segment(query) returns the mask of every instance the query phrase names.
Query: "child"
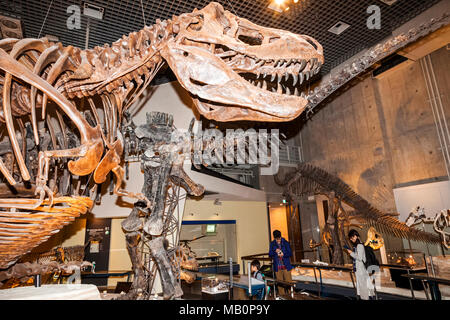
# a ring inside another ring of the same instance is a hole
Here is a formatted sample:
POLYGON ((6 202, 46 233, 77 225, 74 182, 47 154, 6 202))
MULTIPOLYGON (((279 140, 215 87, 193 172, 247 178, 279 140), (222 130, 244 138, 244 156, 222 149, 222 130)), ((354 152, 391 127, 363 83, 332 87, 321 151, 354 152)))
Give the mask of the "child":
MULTIPOLYGON (((260 272, 260 268, 261 266, 259 260, 256 259, 251 262, 251 267, 252 277, 256 278, 256 279, 264 282, 264 279, 262 273, 260 272)), ((255 295, 258 299, 259 300, 263 300, 264 296, 264 289, 260 289, 256 291, 255 295)))

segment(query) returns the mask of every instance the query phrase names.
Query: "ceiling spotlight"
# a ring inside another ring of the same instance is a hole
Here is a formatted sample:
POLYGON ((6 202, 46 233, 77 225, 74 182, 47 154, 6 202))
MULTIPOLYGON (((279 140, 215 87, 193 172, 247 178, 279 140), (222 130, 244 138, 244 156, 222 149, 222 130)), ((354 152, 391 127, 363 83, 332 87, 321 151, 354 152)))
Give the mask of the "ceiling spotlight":
POLYGON ((287 10, 284 8, 285 6, 285 0, 274 0, 272 1, 271 1, 268 7, 269 9, 282 13, 284 9, 285 11, 290 10, 288 9, 287 10))
POLYGON ((328 31, 337 35, 339 35, 351 26, 341 21, 339 21, 328 30, 328 31))
POLYGON ((288 7, 286 7, 285 11, 287 11, 291 8, 288 7))
POLYGON ((297 3, 298 3, 299 0, 295 0, 292 2, 297 3))

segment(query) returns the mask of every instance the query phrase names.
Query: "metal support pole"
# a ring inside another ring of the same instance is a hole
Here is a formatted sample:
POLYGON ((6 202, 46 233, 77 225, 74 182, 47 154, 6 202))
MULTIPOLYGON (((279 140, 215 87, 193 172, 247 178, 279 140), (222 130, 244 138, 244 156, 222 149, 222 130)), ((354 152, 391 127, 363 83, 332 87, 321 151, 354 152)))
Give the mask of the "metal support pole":
POLYGON ((251 282, 251 263, 249 262, 247 263, 248 277, 248 285, 249 289, 248 290, 250 298, 252 296, 251 285, 252 287, 251 282))
POLYGON ((233 262, 231 256, 229 259, 229 293, 229 300, 232 300, 233 298, 233 262))
POLYGON ((407 271, 409 283, 410 287, 413 300, 415 300, 415 296, 412 284, 412 281, 410 277, 409 278, 410 274, 409 268, 407 271))
POLYGON ((42 275, 38 274, 34 276, 34 286, 37 287, 41 287, 41 276, 42 275))

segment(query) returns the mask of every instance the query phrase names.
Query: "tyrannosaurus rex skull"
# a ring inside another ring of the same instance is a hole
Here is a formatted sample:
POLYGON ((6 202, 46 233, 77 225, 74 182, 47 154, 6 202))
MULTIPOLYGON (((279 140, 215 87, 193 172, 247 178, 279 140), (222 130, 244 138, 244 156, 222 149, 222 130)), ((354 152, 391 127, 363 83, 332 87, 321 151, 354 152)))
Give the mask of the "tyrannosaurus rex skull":
POLYGON ((182 86, 189 91, 199 112, 207 118, 219 121, 252 120, 257 121, 288 121, 297 117, 303 110, 307 103, 306 98, 300 95, 302 82, 318 72, 324 61, 322 45, 310 37, 276 29, 262 27, 238 17, 227 11, 219 4, 213 2, 202 9, 176 17, 173 23, 174 36, 162 50, 162 54, 176 75, 182 86))

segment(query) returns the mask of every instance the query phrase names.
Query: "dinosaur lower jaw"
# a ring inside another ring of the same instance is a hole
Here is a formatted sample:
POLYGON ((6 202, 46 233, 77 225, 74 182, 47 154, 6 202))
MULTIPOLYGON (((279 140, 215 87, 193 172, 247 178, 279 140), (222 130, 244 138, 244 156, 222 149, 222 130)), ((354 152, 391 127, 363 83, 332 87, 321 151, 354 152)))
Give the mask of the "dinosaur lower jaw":
MULTIPOLYGON (((284 110, 278 113, 271 113, 253 109, 248 107, 233 105, 222 104, 204 100, 196 96, 193 100, 200 114, 201 114, 208 119, 222 122, 227 121, 257 121, 280 122, 284 122, 293 120, 303 112, 304 107, 296 108, 296 111, 291 113, 283 113, 284 110)), ((303 105, 306 106, 307 102, 305 98, 303 105)))

